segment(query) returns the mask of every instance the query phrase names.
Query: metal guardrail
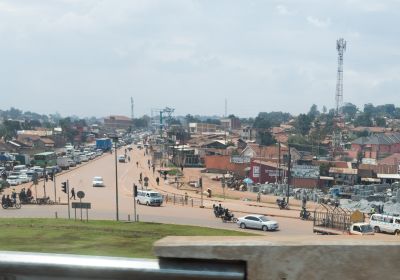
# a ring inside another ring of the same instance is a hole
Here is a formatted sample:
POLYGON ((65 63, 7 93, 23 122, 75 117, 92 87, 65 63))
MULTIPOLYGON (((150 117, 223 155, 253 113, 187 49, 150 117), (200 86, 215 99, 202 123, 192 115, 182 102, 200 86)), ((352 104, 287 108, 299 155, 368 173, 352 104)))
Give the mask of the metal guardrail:
POLYGON ((137 279, 144 280, 163 279, 167 280, 172 279, 180 280, 195 279, 219 280, 226 279, 245 279, 245 264, 242 262, 220 262, 213 260, 162 259, 158 260, 122 258, 56 254, 13 252, 0 251, 0 280, 26 280, 49 279, 117 279, 137 279))

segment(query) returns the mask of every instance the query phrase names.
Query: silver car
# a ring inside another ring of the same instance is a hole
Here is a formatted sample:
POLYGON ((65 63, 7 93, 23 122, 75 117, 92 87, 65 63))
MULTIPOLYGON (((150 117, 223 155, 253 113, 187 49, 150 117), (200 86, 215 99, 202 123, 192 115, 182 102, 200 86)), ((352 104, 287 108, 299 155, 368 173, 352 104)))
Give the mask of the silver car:
POLYGON ((267 217, 263 215, 249 215, 239 218, 237 224, 243 229, 247 228, 262 229, 263 231, 274 230, 278 230, 279 226, 277 222, 272 220, 267 217))

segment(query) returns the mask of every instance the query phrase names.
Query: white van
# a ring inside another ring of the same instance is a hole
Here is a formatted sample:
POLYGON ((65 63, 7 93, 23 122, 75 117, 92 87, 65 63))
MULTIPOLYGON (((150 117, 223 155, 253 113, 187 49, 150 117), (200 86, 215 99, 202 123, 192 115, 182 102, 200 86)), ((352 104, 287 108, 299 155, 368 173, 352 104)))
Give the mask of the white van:
POLYGON ((13 170, 17 172, 21 172, 21 170, 27 169, 26 165, 18 165, 14 166, 13 170))
POLYGON ((375 232, 383 232, 392 233, 398 235, 400 235, 400 218, 399 216, 395 216, 380 214, 373 214, 370 219, 370 224, 372 228, 373 228, 375 232))
POLYGON ((163 202, 163 198, 161 194, 155 191, 147 190, 138 190, 137 193, 136 200, 138 204, 146 204, 147 206, 152 205, 160 206, 163 202))

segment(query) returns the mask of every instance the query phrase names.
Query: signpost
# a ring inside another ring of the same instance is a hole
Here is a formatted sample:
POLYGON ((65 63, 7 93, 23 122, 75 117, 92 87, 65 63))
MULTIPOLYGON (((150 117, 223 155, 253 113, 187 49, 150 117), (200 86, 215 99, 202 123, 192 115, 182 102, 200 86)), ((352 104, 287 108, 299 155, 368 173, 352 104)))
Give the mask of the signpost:
MULTIPOLYGON (((80 200, 80 205, 82 205, 82 198, 86 197, 85 196, 85 193, 83 191, 79 191, 78 190, 77 195, 80 200)), ((81 216, 81 220, 82 222, 82 207, 78 207, 81 209, 80 212, 81 216)), ((76 216, 75 214, 75 218, 76 220, 76 216)), ((76 209, 75 212, 76 214, 76 209)))
POLYGON ((82 209, 86 209, 87 219, 86 219, 88 222, 88 209, 91 209, 91 203, 83 202, 72 202, 72 208, 75 209, 75 221, 76 219, 76 208, 81 209, 81 222, 82 220, 82 209))

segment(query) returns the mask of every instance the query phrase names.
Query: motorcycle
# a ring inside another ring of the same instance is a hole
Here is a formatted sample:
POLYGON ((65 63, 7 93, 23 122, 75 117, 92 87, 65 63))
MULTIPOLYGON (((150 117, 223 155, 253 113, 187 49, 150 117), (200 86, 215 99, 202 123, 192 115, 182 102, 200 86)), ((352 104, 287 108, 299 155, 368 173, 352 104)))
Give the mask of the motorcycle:
POLYGON ((214 206, 213 208, 214 214, 216 218, 219 218, 223 216, 225 212, 225 209, 221 207, 217 206, 214 206))
POLYGON ((277 199, 276 202, 279 207, 280 210, 285 209, 289 209, 289 207, 287 203, 284 199, 277 199))
POLYGON ((31 196, 29 197, 25 196, 21 197, 20 195, 20 200, 21 204, 36 204, 36 200, 31 196))
POLYGON ((231 222, 235 223, 239 220, 235 217, 234 218, 234 214, 228 211, 229 212, 225 213, 222 217, 221 215, 222 222, 231 222))
POLYGON ((311 214, 310 212, 303 208, 300 212, 300 218, 303 220, 307 220, 312 219, 311 214))
POLYGON ((13 201, 5 201, 3 202, 2 203, 2 208, 5 209, 6 209, 14 207, 17 209, 20 209, 21 208, 21 204, 18 202, 14 203, 13 201))

